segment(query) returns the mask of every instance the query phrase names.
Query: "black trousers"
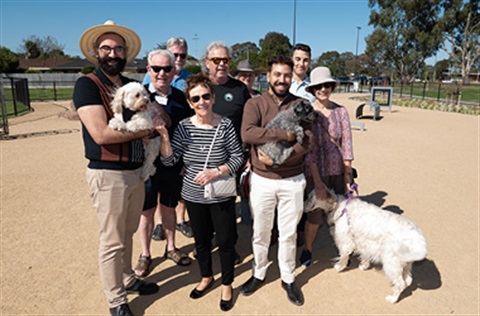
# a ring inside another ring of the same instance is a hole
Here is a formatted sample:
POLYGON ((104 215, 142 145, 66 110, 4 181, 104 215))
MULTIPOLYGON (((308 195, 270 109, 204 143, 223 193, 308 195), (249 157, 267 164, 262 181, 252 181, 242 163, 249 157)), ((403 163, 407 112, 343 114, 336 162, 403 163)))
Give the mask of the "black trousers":
POLYGON ((235 198, 233 197, 226 202, 211 204, 202 204, 185 201, 194 237, 197 254, 197 261, 199 262, 201 277, 209 277, 213 275, 211 249, 213 235, 215 231, 218 246, 220 259, 223 285, 229 285, 233 282, 234 278, 235 243, 237 238, 235 206, 235 198))

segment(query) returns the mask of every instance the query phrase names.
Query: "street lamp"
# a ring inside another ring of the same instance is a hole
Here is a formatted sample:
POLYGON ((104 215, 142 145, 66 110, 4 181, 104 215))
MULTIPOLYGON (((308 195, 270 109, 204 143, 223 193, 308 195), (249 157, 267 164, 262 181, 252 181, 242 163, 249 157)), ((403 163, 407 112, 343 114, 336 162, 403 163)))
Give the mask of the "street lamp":
POLYGON ((294 11, 293 15, 294 13, 293 24, 293 46, 295 46, 296 42, 296 0, 294 0, 294 11))
POLYGON ((361 28, 360 26, 357 26, 357 36, 356 47, 356 51, 354 65, 354 76, 355 78, 357 74, 356 73, 357 62, 358 52, 359 36, 359 32, 361 28))

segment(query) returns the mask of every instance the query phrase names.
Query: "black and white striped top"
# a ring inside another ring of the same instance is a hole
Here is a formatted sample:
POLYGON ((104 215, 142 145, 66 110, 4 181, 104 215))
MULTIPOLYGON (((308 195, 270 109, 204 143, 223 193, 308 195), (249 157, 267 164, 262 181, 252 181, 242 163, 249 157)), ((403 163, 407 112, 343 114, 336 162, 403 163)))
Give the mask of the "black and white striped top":
MULTIPOLYGON (((209 199, 204 199, 204 188, 193 181, 196 175, 203 170, 209 149, 216 131, 217 126, 210 128, 201 128, 197 127, 192 123, 191 118, 186 118, 180 122, 174 133, 171 143, 173 153, 168 157, 162 157, 161 160, 166 165, 174 165, 179 159, 183 158, 184 166, 185 169, 181 194, 182 198, 190 202, 206 204, 210 204, 227 201, 228 197, 223 198, 209 199)), ((226 117, 222 117, 218 133, 208 161, 208 168, 213 168, 225 164, 229 169, 231 174, 235 174, 243 164, 244 158, 240 142, 235 132, 232 121, 226 117)))

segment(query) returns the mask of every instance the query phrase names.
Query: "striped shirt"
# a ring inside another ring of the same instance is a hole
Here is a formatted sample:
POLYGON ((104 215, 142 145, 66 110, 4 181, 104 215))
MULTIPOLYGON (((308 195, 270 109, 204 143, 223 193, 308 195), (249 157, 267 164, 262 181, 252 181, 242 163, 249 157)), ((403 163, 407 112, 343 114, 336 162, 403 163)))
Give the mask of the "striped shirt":
MULTIPOLYGON (((181 195, 183 199, 195 203, 210 204, 227 201, 230 197, 217 198, 208 200, 204 198, 204 187, 192 181, 198 173, 204 170, 205 161, 217 128, 201 128, 197 127, 192 123, 191 118, 186 118, 180 122, 175 131, 171 141, 172 153, 169 157, 162 157, 161 160, 166 165, 172 165, 183 158, 185 172, 184 173, 181 195)), ((232 121, 226 117, 222 117, 216 139, 209 158, 207 168, 213 168, 225 164, 228 168, 231 174, 235 174, 244 163, 244 158, 240 142, 236 134, 232 121)))

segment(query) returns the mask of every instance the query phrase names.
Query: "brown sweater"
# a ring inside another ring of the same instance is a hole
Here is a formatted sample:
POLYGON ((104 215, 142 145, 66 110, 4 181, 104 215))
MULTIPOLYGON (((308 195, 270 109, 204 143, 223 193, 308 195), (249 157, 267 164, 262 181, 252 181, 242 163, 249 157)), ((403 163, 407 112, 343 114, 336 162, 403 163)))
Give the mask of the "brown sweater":
POLYGON ((250 152, 252 171, 261 176, 272 179, 280 179, 292 177, 304 173, 304 157, 308 150, 309 140, 307 136, 304 139, 303 144, 295 143, 293 152, 289 158, 281 165, 275 168, 269 167, 259 161, 256 149, 256 145, 264 144, 271 141, 275 142, 288 140, 286 131, 279 129, 268 129, 264 126, 273 119, 279 112, 287 109, 293 106, 298 102, 300 98, 289 93, 279 107, 269 93, 265 92, 261 96, 250 99, 246 102, 243 114, 241 133, 242 141, 250 147, 250 152))

